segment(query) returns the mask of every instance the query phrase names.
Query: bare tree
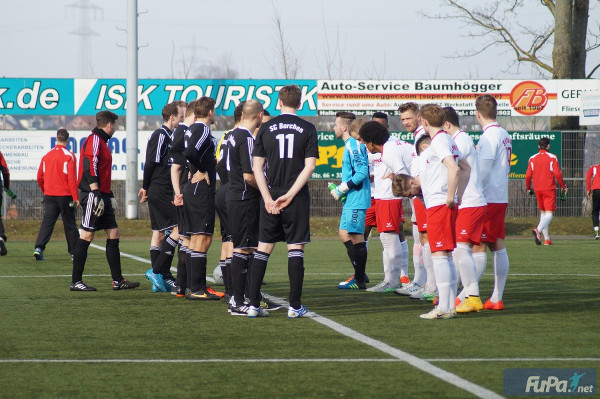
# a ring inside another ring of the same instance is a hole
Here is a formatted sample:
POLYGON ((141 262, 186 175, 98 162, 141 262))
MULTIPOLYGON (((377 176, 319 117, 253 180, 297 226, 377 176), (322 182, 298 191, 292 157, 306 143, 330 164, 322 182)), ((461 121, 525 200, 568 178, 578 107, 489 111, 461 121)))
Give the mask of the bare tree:
MULTIPOLYGON (((479 47, 458 56, 465 57, 477 55, 495 46, 502 46, 515 54, 506 69, 526 63, 533 65, 542 76, 550 76, 555 79, 575 79, 586 78, 585 67, 587 51, 600 47, 599 35, 590 32, 590 38, 595 39, 591 44, 588 37, 589 0, 539 0, 540 9, 545 11, 547 21, 538 28, 532 28, 519 21, 519 14, 524 4, 524 0, 499 0, 472 7, 466 6, 462 0, 441 0, 450 9, 449 13, 433 15, 422 14, 430 18, 443 19, 449 18, 461 20, 469 27, 467 36, 478 40, 479 47)), ((575 129, 579 127, 577 117, 552 117, 551 129, 575 129)), ((597 66, 592 72, 596 72, 597 66)))
POLYGON ((281 16, 274 3, 272 2, 274 13, 273 20, 276 37, 275 47, 274 51, 277 57, 276 63, 271 65, 273 72, 277 75, 282 75, 286 79, 296 79, 299 69, 299 60, 289 43, 285 40, 281 16))

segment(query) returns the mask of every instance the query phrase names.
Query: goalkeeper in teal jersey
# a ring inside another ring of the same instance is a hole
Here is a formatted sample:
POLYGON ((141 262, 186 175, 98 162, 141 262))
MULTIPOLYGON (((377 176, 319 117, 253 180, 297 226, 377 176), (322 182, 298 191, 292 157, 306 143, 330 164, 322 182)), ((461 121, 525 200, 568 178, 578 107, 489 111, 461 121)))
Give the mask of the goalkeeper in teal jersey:
POLYGON ((346 247, 349 258, 355 270, 354 276, 350 279, 339 284, 338 289, 366 289, 365 274, 365 269, 367 257, 367 252, 364 240, 364 228, 367 209, 371 204, 370 180, 368 162, 368 152, 365 146, 352 137, 350 133, 352 129, 358 130, 365 120, 357 119, 354 114, 349 112, 337 112, 334 130, 336 137, 344 139, 344 149, 342 167, 342 183, 331 190, 331 195, 338 200, 344 196, 345 198, 339 228, 339 236, 346 247))

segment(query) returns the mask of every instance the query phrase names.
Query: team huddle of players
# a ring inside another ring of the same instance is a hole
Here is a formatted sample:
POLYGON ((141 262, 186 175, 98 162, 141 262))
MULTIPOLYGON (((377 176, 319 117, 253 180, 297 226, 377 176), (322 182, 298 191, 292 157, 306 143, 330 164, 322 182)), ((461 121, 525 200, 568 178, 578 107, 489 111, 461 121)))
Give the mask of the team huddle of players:
POLYGON ((483 309, 500 310, 504 308, 502 297, 510 263, 504 244, 504 219, 508 201, 508 180, 512 147, 509 135, 496 121, 497 103, 491 95, 483 95, 476 99, 477 119, 484 131, 476 148, 469 135, 460 129, 458 116, 454 108, 428 104, 420 108, 414 103, 403 104, 399 110, 404 127, 415 136, 414 145, 390 137, 387 127, 387 116, 382 113, 373 114, 373 121, 365 122, 347 111, 336 114, 335 135, 344 140, 342 184, 330 186, 332 197, 344 200, 339 232, 355 271, 352 277, 338 284, 339 289, 366 289, 366 242, 371 226, 377 226, 383 248, 384 281, 366 290, 373 292, 390 292, 433 301, 435 306, 430 312, 420 315, 425 319, 448 319, 459 313, 477 312, 483 309), (407 197, 411 199, 414 244, 413 251, 414 276, 412 282, 408 279, 408 247, 402 229, 403 217, 401 200, 397 197, 407 197), (495 284, 491 297, 483 304, 480 298, 479 283, 487 264, 487 247, 492 251, 495 284), (463 289, 457 294, 459 274, 463 289), (370 164, 373 173, 367 172, 370 164))
POLYGON ((270 255, 277 241, 286 241, 288 248, 288 270, 290 285, 288 318, 307 316, 308 311, 301 301, 304 272, 304 245, 310 241, 309 216, 310 197, 307 183, 314 170, 318 156, 317 132, 314 125, 295 115, 301 104, 301 92, 298 86, 290 85, 279 90, 280 115, 269 120, 259 100, 249 100, 239 105, 235 112, 235 128, 227 133, 218 145, 210 130, 215 118, 215 99, 203 97, 188 104, 180 102, 170 103, 163 108, 163 126, 152 134, 147 146, 143 186, 139 193, 142 202, 148 201, 153 233, 151 247, 152 268, 145 275, 152 283, 154 291, 170 292, 191 300, 217 300, 226 296, 229 314, 256 317, 268 316, 268 311, 282 308, 262 297, 260 290, 270 255), (222 243, 220 264, 226 292, 217 292, 207 285, 207 251, 211 245, 216 213, 220 216, 222 243), (178 245, 177 280, 170 272, 171 259, 178 245), (215 190, 217 172, 221 181, 220 190, 215 190), (171 233, 165 238, 167 229, 171 233))
MULTIPOLYGON (((152 134, 147 147, 143 186, 139 193, 142 202, 148 201, 153 233, 150 250, 153 267, 145 273, 155 291, 169 292, 191 300, 216 300, 226 297, 230 314, 260 317, 281 307, 263 298, 260 291, 269 257, 278 241, 287 241, 290 288, 288 317, 304 317, 308 312, 301 302, 304 245, 310 241, 308 180, 314 170, 319 153, 315 126, 295 115, 302 99, 299 87, 291 85, 280 89, 279 96, 280 115, 270 119, 258 100, 243 101, 235 110, 235 127, 217 143, 210 130, 215 117, 215 99, 204 97, 190 103, 173 102, 163 108, 163 126, 152 134), (214 233, 215 213, 220 217, 222 240, 220 265, 226 292, 217 292, 207 285, 207 254, 214 233), (171 260, 178 246, 177 280, 170 272, 171 260), (217 173, 221 181, 220 189, 215 190, 217 173)), ((428 319, 442 319, 484 309, 503 310, 502 296, 509 265, 504 242, 504 217, 508 201, 508 179, 512 143, 508 134, 496 121, 497 104, 493 96, 485 95, 476 100, 477 118, 484 131, 476 149, 468 134, 459 129, 458 116, 454 109, 431 104, 419 108, 415 103, 403 104, 399 109, 403 124, 415 137, 414 145, 389 137, 386 114, 376 113, 371 121, 359 120, 350 112, 338 112, 333 130, 344 142, 341 185, 330 184, 331 195, 344 203, 338 232, 354 268, 354 276, 338 284, 339 289, 366 289, 367 242, 371 227, 378 228, 383 249, 384 280, 367 291, 390 292, 434 301, 434 309, 420 317, 428 319), (402 197, 411 198, 414 245, 413 251, 414 276, 411 283, 408 277, 408 246, 403 230, 402 197), (480 300, 478 283, 485 270, 488 246, 492 250, 495 282, 493 295, 484 303, 480 300), (457 294, 459 274, 464 288, 457 294)))

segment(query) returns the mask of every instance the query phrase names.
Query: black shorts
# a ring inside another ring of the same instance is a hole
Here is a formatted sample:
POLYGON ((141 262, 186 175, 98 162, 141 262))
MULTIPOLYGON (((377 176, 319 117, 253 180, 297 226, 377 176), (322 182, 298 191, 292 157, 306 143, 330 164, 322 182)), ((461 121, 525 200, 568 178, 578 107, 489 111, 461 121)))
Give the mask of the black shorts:
POLYGON ((177 206, 175 207, 176 219, 178 227, 179 235, 189 238, 189 234, 187 232, 187 219, 185 215, 185 211, 184 206, 177 206))
POLYGON ((189 235, 198 234, 205 234, 212 235, 214 231, 215 217, 215 192, 212 187, 200 186, 199 184, 194 194, 190 194, 184 193, 184 203, 186 222, 186 230, 189 235))
MULTIPOLYGON (((289 244, 302 244, 310 242, 310 195, 308 189, 302 189, 294 198, 290 204, 277 215, 268 214, 262 200, 260 206, 260 218, 259 241, 265 243, 274 243, 280 241, 285 241, 289 244)), ((271 189, 272 198, 276 199, 287 191, 271 189)))
POLYGON ((104 202, 104 212, 102 216, 98 217, 94 216, 93 211, 94 204, 93 203, 93 192, 79 191, 79 201, 83 211, 81 228, 86 231, 93 232, 99 230, 113 229, 118 228, 114 210, 112 206, 109 194, 100 193, 100 195, 104 202))
POLYGON ((215 201, 216 213, 219 218, 222 242, 230 242, 232 238, 230 224, 228 214, 228 207, 225 199, 227 190, 229 187, 228 183, 219 188, 216 192, 215 201))
POLYGON ((177 225, 176 218, 176 213, 175 206, 171 203, 175 197, 171 186, 151 184, 147 191, 149 212, 151 223, 151 229, 154 231, 163 231, 172 228, 177 225))
POLYGON ((231 237, 233 242, 234 248, 254 248, 258 246, 259 222, 260 217, 259 215, 260 199, 258 197, 244 200, 234 200, 227 203, 230 219, 230 225, 232 233, 231 237))

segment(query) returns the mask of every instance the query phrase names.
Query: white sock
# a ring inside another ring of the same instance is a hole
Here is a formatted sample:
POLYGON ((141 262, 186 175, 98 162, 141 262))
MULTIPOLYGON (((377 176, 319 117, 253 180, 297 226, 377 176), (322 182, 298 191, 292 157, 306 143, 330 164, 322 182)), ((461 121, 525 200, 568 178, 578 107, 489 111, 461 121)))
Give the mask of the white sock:
POLYGON ((449 303, 450 308, 454 308, 455 300, 457 293, 458 281, 458 274, 456 266, 451 253, 447 257, 449 263, 450 269, 451 284, 450 285, 451 291, 449 295, 449 303))
POLYGON ((396 255, 396 247, 400 247, 395 245, 397 241, 399 245, 398 235, 393 233, 387 233, 383 232, 385 233, 380 233, 380 240, 382 244, 383 248, 384 270, 385 277, 385 281, 392 284, 398 283, 399 279, 399 268, 397 264, 396 255))
POLYGON ((493 302, 497 302, 502 300, 505 285, 509 269, 509 259, 507 253, 506 248, 496 251, 491 252, 493 256, 494 276, 494 290, 490 299, 493 302))
POLYGON ((539 232, 541 232, 543 230, 544 226, 544 220, 545 212, 541 212, 543 213, 540 213, 540 219, 537 227, 536 227, 539 232))
POLYGON ((420 286, 424 286, 426 279, 426 273, 423 262, 423 255, 422 253, 423 249, 420 243, 417 240, 413 245, 413 259, 414 273, 413 282, 420 286))
POLYGON ((423 255, 424 267, 426 271, 426 283, 425 288, 427 291, 434 292, 437 288, 435 274, 433 268, 432 257, 430 247, 428 242, 423 245, 423 255))
POLYGON ((550 240, 549 231, 549 225, 553 217, 553 213, 547 212, 545 215, 545 221, 546 219, 545 226, 542 231, 546 240, 550 240))
MULTIPOLYGON (((454 251, 454 257, 463 287, 463 289, 465 296, 479 296, 479 288, 475 263, 472 253, 472 249, 468 244, 462 243, 457 243, 457 247, 454 251)), ((462 301, 465 297, 459 297, 462 301)))
POLYGON ((553 213, 549 212, 543 212, 540 216, 540 221, 537 228, 539 232, 543 232, 545 229, 547 232, 547 229, 553 217, 553 213))
POLYGON ((414 272, 413 281, 421 286, 425 285, 426 277, 426 272, 424 268, 423 261, 423 249, 420 243, 420 239, 417 225, 413 224, 412 226, 413 246, 413 262, 414 272))
POLYGON ((476 270, 477 281, 480 281, 484 274, 486 269, 487 263, 487 251, 483 251, 485 252, 477 252, 472 254, 473 259, 474 259, 476 270))
POLYGON ((408 276, 409 260, 408 262, 409 255, 408 246, 408 242, 406 238, 403 242, 400 242, 400 270, 401 276, 408 276))
POLYGON ((435 277, 439 294, 438 297, 438 309, 444 312, 448 312, 453 304, 451 305, 449 300, 451 293, 452 275, 447 256, 432 256, 433 269, 435 274, 435 277))

